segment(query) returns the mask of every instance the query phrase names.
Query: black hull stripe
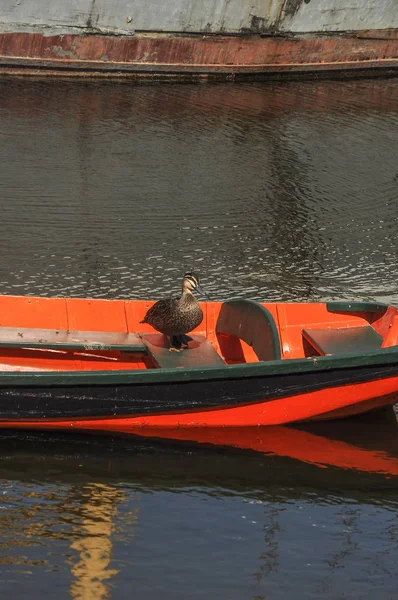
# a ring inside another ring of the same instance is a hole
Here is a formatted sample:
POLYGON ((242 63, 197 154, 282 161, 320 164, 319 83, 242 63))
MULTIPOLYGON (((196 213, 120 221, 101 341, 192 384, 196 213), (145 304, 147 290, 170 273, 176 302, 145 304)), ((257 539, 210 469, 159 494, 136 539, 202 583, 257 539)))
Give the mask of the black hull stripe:
POLYGON ((179 383, 140 384, 116 386, 70 386, 49 388, 43 386, 20 388, 2 388, 0 395, 0 420, 16 419, 91 418, 150 415, 228 408, 279 399, 292 395, 303 394, 330 388, 373 381, 398 376, 398 365, 377 366, 272 376, 246 379, 208 380, 200 382, 191 381, 179 383))

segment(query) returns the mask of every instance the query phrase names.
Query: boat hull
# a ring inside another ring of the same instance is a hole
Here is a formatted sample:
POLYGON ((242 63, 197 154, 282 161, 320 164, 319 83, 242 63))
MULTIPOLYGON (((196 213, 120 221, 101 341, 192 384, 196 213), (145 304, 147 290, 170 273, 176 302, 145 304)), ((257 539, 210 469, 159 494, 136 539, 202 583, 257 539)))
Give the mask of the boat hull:
POLYGON ((1 395, 0 428, 66 429, 133 432, 138 428, 225 427, 248 427, 278 425, 309 420, 335 419, 380 409, 398 402, 398 366, 358 369, 355 377, 349 368, 344 374, 339 370, 326 372, 326 377, 322 377, 322 373, 284 376, 284 389, 280 388, 281 377, 242 379, 235 379, 174 384, 117 386, 78 387, 3 389, 1 395), (347 382, 342 385, 345 377, 347 382))
POLYGON ((319 76, 323 75, 396 73, 398 68, 398 17, 393 0, 360 0, 344 3, 339 0, 253 0, 212 0, 211 6, 198 0, 174 0, 168 3, 161 0, 137 0, 126 4, 125 0, 61 0, 32 0, 23 3, 3 0, 0 7, 0 73, 76 76, 92 76, 171 79, 236 79, 244 77, 319 76))
POLYGON ((152 32, 130 36, 72 33, 57 35, 17 31, 0 33, 0 73, 34 75, 89 76, 170 79, 237 79, 251 77, 259 78, 338 75, 345 73, 357 76, 371 73, 381 75, 398 73, 398 30, 387 31, 370 31, 365 34, 351 33, 326 34, 322 33, 268 35, 264 37, 258 34, 242 35, 205 35, 177 33, 171 34, 152 32))
POLYGON ((204 318, 187 349, 180 353, 170 353, 162 336, 148 332, 149 326, 141 322, 152 301, 139 301, 14 297, 1 296, 0 303, 3 323, 0 334, 0 426, 18 428, 85 429, 134 432, 141 428, 254 427, 349 416, 395 404, 398 398, 398 310, 383 304, 350 302, 261 304, 246 300, 202 304, 204 318))

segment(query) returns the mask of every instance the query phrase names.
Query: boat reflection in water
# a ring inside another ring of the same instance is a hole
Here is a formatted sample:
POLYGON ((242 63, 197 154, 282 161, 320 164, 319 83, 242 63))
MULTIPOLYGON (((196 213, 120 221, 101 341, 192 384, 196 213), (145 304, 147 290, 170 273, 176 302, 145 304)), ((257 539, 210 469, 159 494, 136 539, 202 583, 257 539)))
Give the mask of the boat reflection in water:
MULTIPOLYGON (((398 440, 396 419, 385 415, 335 423, 323 423, 309 429, 284 427, 189 430, 159 430, 155 440, 153 429, 133 436, 74 435, 55 433, 3 431, 0 436, 0 470, 2 483, 8 490, 6 511, 0 511, 0 534, 7 548, 5 562, 15 568, 22 563, 31 567, 38 562, 32 559, 45 547, 66 543, 70 548, 65 551, 69 592, 73 599, 100 600, 110 597, 112 586, 127 565, 115 559, 115 544, 133 539, 138 527, 145 535, 150 523, 145 523, 140 509, 147 492, 199 493, 227 497, 244 495, 252 501, 266 504, 264 518, 269 524, 264 541, 270 553, 276 540, 268 539, 278 528, 278 503, 303 498, 303 489, 316 490, 316 497, 311 496, 311 502, 320 502, 334 490, 343 490, 351 497, 366 489, 366 502, 372 503, 372 493, 383 491, 398 488, 398 440)), ((274 558, 270 557, 264 569, 271 570, 274 558)))
MULTIPOLYGON (((327 438, 317 433, 280 426, 264 428, 252 428, 194 429, 189 431, 185 428, 174 430, 161 429, 157 435, 158 439, 178 440, 187 442, 194 441, 199 443, 220 446, 228 446, 245 450, 251 450, 269 455, 287 457, 320 467, 335 467, 360 471, 368 473, 376 473, 392 476, 398 475, 398 457, 391 455, 385 451, 361 447, 352 444, 345 441, 327 438)), ((141 436, 154 437, 153 429, 139 431, 141 436)))

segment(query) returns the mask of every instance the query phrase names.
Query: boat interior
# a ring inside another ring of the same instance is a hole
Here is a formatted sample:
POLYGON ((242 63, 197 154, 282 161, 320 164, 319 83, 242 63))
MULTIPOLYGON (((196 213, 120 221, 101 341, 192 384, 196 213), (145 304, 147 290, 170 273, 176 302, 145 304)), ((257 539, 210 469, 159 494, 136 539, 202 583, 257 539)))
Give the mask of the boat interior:
POLYGON ((204 317, 201 325, 190 334, 193 339, 182 352, 170 352, 166 337, 154 331, 148 324, 139 323, 154 302, 138 300, 114 300, 67 298, 43 298, 20 296, 0 296, 0 371, 85 371, 155 369, 162 368, 223 367, 227 365, 373 351, 398 345, 398 309, 381 304, 345 302, 315 303, 258 303, 252 300, 238 299, 225 302, 201 302, 204 317))

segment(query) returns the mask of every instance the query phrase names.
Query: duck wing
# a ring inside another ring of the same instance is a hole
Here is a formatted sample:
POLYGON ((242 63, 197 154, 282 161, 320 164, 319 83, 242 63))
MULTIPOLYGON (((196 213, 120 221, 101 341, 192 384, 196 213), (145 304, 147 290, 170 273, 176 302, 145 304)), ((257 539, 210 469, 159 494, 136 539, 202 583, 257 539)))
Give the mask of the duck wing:
POLYGON ((171 312, 175 310, 178 300, 170 298, 171 299, 166 299, 160 300, 153 305, 147 312, 144 318, 140 323, 147 323, 153 325, 157 322, 162 321, 168 321, 171 312))

